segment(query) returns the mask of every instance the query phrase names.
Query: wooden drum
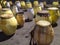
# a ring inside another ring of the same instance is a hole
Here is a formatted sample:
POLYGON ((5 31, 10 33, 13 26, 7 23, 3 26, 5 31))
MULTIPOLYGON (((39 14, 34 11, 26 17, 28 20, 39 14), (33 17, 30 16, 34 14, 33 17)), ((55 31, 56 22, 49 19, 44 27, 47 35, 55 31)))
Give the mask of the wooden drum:
POLYGON ((38 12, 37 11, 36 19, 35 17, 35 22, 38 22, 40 20, 45 20, 49 21, 49 16, 50 16, 48 11, 47 10, 43 10, 38 12))
POLYGON ((15 33, 17 26, 17 21, 13 15, 11 14, 2 14, 4 15, 0 15, 0 27, 4 33, 4 34, 9 35, 11 35, 15 33))
POLYGON ((31 33, 32 37, 30 38, 32 39, 31 44, 32 45, 36 44, 37 45, 51 45, 49 44, 53 41, 54 35, 54 30, 53 30, 51 25, 50 22, 43 20, 41 20, 37 22, 35 27, 33 31, 31 33), (33 42, 33 43, 32 44, 32 42, 33 42))
POLYGON ((54 7, 50 7, 49 9, 48 7, 49 15, 50 13, 49 19, 52 24, 55 24, 57 21, 59 17, 59 12, 58 8, 54 7))
POLYGON ((19 26, 22 27, 24 26, 24 21, 25 21, 24 17, 24 13, 25 12, 21 11, 17 13, 16 18, 19 26))

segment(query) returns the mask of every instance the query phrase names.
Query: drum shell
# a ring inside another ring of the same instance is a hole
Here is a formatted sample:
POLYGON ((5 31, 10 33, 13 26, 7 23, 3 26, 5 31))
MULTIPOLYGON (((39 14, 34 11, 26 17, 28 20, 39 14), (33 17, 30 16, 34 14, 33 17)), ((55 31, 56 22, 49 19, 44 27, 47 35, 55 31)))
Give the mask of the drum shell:
POLYGON ((34 29, 34 35, 33 33, 34 37, 33 39, 36 44, 37 42, 37 45, 50 45, 50 44, 53 40, 54 36, 54 32, 51 26, 51 25, 47 27, 42 27, 38 25, 36 25, 34 29))
POLYGON ((34 15, 36 16, 38 11, 42 11, 42 10, 41 6, 35 6, 37 7, 33 7, 34 11, 34 15))
POLYGON ((0 27, 4 33, 4 34, 9 35, 11 35, 15 33, 17 27, 17 23, 18 24, 16 19, 14 18, 16 17, 11 17, 13 18, 4 19, 0 19, 0 27))
POLYGON ((49 17, 49 21, 54 24, 55 22, 56 24, 57 19, 58 21, 59 15, 58 10, 48 10, 50 15, 49 17))
POLYGON ((24 21, 25 23, 24 16, 23 14, 19 14, 19 16, 17 13, 16 17, 18 24, 20 27, 24 26, 24 21))
POLYGON ((26 5, 24 1, 19 2, 21 3, 21 8, 25 9, 26 7, 26 5))
POLYGON ((26 9, 31 8, 32 8, 32 6, 31 2, 26 2, 26 9))
POLYGON ((39 5, 38 1, 34 1, 33 4, 34 8, 35 7, 39 5))

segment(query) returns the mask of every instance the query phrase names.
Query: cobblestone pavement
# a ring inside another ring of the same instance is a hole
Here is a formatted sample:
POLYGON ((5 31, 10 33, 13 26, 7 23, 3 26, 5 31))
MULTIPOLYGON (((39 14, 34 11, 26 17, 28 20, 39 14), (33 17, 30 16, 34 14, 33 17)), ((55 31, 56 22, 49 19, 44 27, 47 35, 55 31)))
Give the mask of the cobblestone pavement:
MULTIPOLYGON (((31 36, 30 38, 30 33, 29 32, 33 29, 35 24, 34 25, 34 21, 30 22, 27 22, 23 25, 25 26, 21 28, 16 30, 16 32, 13 36, 6 40, 5 41, 1 41, 0 44, 1 45, 29 45, 30 40, 31 36)), ((52 41, 51 45, 60 45, 60 20, 58 20, 57 25, 58 23, 57 27, 54 27, 54 31, 55 33, 53 43, 52 41)), ((0 41, 2 39, 1 35, 0 37, 0 41)), ((5 38, 7 38, 6 36, 5 38)), ((4 36, 3 35, 3 37, 4 37, 4 36)))

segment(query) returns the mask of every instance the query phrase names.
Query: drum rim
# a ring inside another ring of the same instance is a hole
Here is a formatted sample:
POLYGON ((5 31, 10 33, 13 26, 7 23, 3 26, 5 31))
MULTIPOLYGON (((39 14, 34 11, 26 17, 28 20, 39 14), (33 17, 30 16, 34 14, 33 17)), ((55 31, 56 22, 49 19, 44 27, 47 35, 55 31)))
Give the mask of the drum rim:
POLYGON ((44 20, 41 20, 36 23, 36 24, 40 26, 45 27, 50 25, 52 24, 48 21, 44 20), (45 24, 43 25, 41 24, 41 22, 47 22, 48 24, 43 23, 45 24), (40 23, 39 24, 39 22, 40 22, 40 23))
POLYGON ((11 9, 8 8, 3 8, 2 11, 7 11, 11 9))
POLYGON ((56 7, 49 7, 48 10, 58 10, 58 8, 56 7))
POLYGON ((0 14, 0 18, 4 19, 8 19, 13 17, 13 14, 2 14, 1 16, 0 14))

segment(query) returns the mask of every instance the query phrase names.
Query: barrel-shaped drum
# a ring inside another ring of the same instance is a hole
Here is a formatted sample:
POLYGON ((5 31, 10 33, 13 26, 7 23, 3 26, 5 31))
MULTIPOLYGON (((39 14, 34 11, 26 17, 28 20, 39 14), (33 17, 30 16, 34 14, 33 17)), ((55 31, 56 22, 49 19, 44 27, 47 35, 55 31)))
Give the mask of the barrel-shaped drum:
POLYGON ((32 8, 34 8, 34 15, 36 16, 38 11, 42 11, 42 7, 37 5, 37 6, 32 8))
POLYGON ((47 10, 43 10, 38 12, 37 11, 36 19, 35 17, 35 22, 38 22, 40 20, 45 20, 49 21, 49 16, 50 16, 48 11, 47 10))
POLYGON ((39 5, 38 1, 34 1, 33 4, 34 8, 35 7, 39 5))
POLYGON ((21 8, 25 9, 26 7, 26 5, 24 1, 21 1, 21 8))
POLYGON ((20 1, 16 1, 15 3, 18 8, 22 8, 21 7, 20 1))
POLYGON ((32 8, 32 3, 30 2, 26 2, 26 9, 31 8, 32 8))
POLYGON ((37 44, 38 45, 50 45, 50 44, 53 40, 54 36, 54 32, 50 23, 50 22, 43 20, 41 20, 37 22, 35 27, 32 33, 33 35, 33 43, 37 44))
POLYGON ((59 12, 58 8, 54 7, 50 7, 49 9, 48 7, 49 15, 50 13, 49 19, 52 24, 56 23, 57 19, 58 21, 59 16, 59 12))
POLYGON ((13 15, 11 14, 2 14, 4 15, 0 15, 0 27, 5 34, 7 35, 11 35, 15 33, 17 26, 17 21, 13 15))
POLYGON ((57 1, 55 1, 51 4, 56 7, 59 5, 59 2, 57 1))
POLYGON ((19 26, 22 27, 24 26, 24 21, 25 21, 24 17, 24 13, 25 12, 21 11, 17 13, 16 16, 17 21, 19 26))

